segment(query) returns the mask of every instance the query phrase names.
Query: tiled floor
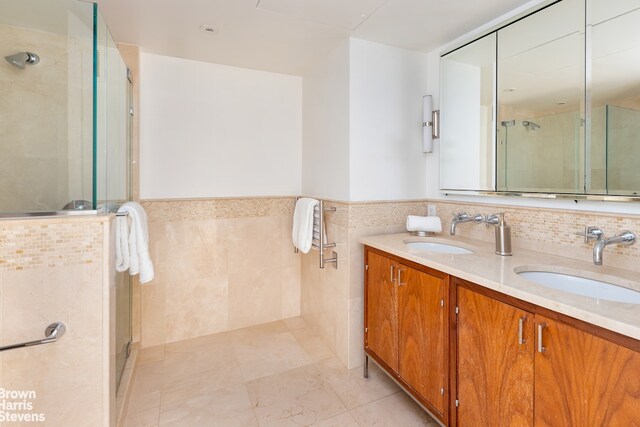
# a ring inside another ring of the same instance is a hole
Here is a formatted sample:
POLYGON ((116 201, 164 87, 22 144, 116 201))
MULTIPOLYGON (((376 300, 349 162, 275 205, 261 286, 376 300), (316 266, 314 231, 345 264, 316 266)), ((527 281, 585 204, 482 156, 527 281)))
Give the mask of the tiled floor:
POLYGON ((190 427, 203 426, 305 426, 314 425, 328 427, 386 426, 401 427, 436 425, 434 421, 426 414, 375 366, 371 363, 369 379, 363 379, 361 368, 347 371, 301 317, 254 327, 180 342, 142 350, 132 390, 125 427, 168 426, 190 427))

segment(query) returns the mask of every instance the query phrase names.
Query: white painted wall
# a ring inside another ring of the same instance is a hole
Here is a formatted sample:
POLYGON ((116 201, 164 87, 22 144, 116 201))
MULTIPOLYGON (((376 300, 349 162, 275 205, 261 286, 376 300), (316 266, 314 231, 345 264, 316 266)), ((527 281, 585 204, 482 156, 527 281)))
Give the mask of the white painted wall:
MULTIPOLYGON (((456 195, 448 195, 440 191, 439 184, 440 166, 439 162, 440 152, 440 145, 438 141, 434 145, 434 152, 427 157, 426 188, 427 198, 432 199, 486 203, 501 205, 525 206, 602 212, 625 213, 638 213, 638 207, 636 203, 627 203, 561 200, 555 200, 509 197, 492 197, 456 195)), ((546 0, 533 0, 514 10, 472 31, 429 53, 427 61, 427 76, 428 80, 427 93, 433 94, 434 110, 440 107, 440 54, 471 40, 490 29, 545 1, 546 0)))
POLYGON ((298 77, 142 53, 141 58, 141 94, 140 191, 142 199, 295 195, 301 193, 302 79, 298 77))
POLYGON ((426 54, 357 39, 350 39, 350 200, 356 201, 414 199, 427 197, 424 177, 426 173, 426 156, 422 150, 422 98, 427 92, 427 58, 426 54))
POLYGON ((349 142, 349 41, 345 42, 308 70, 303 77, 303 127, 302 150, 302 194, 319 198, 339 200, 350 200, 349 142))

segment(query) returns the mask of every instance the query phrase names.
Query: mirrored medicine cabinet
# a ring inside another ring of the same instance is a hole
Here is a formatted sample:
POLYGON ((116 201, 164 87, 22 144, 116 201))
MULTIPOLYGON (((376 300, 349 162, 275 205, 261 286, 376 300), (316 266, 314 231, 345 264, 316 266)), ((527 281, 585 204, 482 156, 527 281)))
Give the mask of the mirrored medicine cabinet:
POLYGON ((547 3, 483 36, 441 56, 441 92, 440 187, 442 191, 546 197, 567 197, 640 201, 640 0, 562 0, 547 3))

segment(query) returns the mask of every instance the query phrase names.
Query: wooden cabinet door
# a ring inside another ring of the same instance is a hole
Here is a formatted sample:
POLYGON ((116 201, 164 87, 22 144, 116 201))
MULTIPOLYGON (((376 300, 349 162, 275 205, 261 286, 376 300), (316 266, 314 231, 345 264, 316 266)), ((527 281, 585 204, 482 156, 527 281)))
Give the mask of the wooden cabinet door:
POLYGON ((459 404, 457 416, 459 427, 482 426, 532 426, 534 419, 533 407, 534 383, 534 319, 532 314, 459 286, 457 291, 459 312, 458 317, 458 394, 459 404), (522 338, 524 342, 520 343, 520 324, 522 324, 522 338))
POLYGON ((366 347, 372 351, 394 371, 398 373, 398 338, 397 315, 397 291, 395 282, 397 274, 397 264, 390 259, 368 250, 367 255, 367 266, 368 264, 365 298, 365 307, 366 311, 365 324, 366 331, 365 340, 366 347))
POLYGON ((446 354, 446 315, 447 311, 445 305, 448 288, 444 273, 440 278, 400 264, 399 268, 398 283, 399 371, 401 378, 435 407, 442 416, 445 411, 445 406, 446 354))
POLYGON ((535 426, 573 427, 589 427, 593 426, 622 427, 640 426, 640 354, 634 351, 590 334, 563 323, 536 314, 536 327, 542 327, 542 342, 537 343, 535 361, 535 426), (539 344, 545 348, 539 352, 539 344))

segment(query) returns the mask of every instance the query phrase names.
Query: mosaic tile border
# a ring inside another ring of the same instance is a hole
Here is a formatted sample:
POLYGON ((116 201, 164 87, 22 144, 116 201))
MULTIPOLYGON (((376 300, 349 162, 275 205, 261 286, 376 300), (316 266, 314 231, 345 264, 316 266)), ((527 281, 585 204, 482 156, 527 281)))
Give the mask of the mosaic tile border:
POLYGON ((101 264, 103 254, 103 223, 95 220, 84 221, 80 219, 76 221, 67 220, 61 221, 41 219, 28 221, 21 220, 0 222, 0 270, 24 270, 45 267, 52 267, 87 264, 101 264))
POLYGON ((293 215, 295 197, 275 197, 271 198, 255 197, 253 198, 242 198, 196 199, 154 200, 143 200, 141 204, 147 212, 149 223, 161 222, 186 221, 233 218, 260 217, 286 215, 293 215))

